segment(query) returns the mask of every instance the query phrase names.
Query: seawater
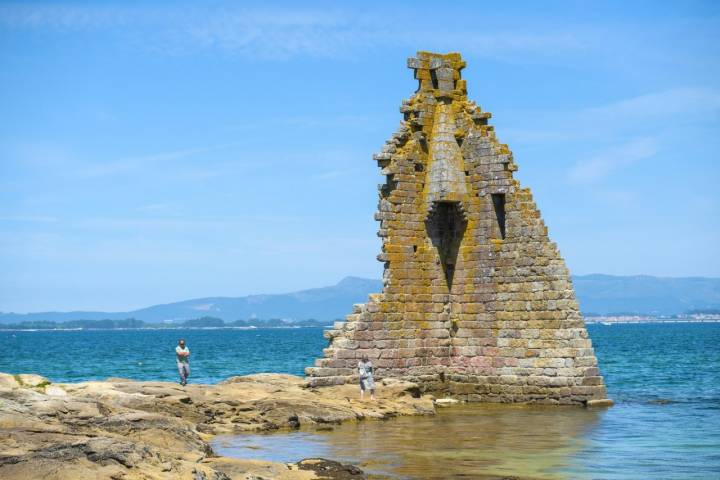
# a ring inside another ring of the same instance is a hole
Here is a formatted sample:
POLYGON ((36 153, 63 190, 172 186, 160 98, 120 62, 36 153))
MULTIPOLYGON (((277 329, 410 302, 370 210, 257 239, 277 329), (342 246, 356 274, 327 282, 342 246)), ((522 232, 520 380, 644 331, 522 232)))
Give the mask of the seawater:
POLYGON ((305 367, 311 365, 326 345, 321 328, 292 328, 284 329, 163 329, 29 331, 0 331, 0 341, 6 353, 0 356, 0 372, 40 374, 55 382, 75 382, 89 380, 103 380, 109 377, 118 377, 139 380, 176 381, 177 377, 175 350, 179 339, 185 339, 190 350, 191 383, 215 383, 231 376, 265 372, 285 373, 302 375, 305 367))
MULTIPOLYGON (((482 478, 487 475, 545 479, 720 479, 720 324, 632 324, 587 326, 611 397, 617 402, 613 408, 596 410, 569 407, 487 406, 470 405, 441 410, 437 416, 400 418, 382 422, 368 421, 335 426, 331 431, 304 430, 266 435, 243 435, 215 439, 214 448, 221 454, 280 461, 295 461, 313 455, 353 462, 378 477, 407 478, 482 478)), ((168 330, 0 332, 4 352, 0 357, 0 371, 15 373, 35 372, 56 382, 123 377, 144 380, 175 380, 174 349, 179 337, 185 338, 192 352, 193 381, 211 383, 231 376, 268 371, 301 374, 326 344, 320 328, 293 329, 219 330, 168 330)))

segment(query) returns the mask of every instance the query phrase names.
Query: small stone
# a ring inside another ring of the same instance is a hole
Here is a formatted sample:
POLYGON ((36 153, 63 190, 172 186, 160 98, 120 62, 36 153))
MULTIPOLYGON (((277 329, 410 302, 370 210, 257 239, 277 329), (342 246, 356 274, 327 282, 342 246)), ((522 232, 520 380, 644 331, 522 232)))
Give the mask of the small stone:
POLYGON ((67 392, 62 388, 58 386, 52 385, 48 385, 50 386, 45 387, 45 394, 51 396, 58 396, 60 397, 67 396, 67 392))
POLYGON ((458 404, 460 402, 456 399, 452 398, 439 398, 441 399, 436 399, 434 402, 436 406, 441 407, 447 407, 458 404))

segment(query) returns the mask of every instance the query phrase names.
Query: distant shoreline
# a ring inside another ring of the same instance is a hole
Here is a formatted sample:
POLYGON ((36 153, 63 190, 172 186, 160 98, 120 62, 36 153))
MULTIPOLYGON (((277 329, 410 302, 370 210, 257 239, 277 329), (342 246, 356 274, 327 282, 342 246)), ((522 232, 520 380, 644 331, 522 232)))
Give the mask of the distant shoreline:
MULTIPOLYGON (((184 326, 171 326, 127 328, 3 328, 0 325, 0 332, 44 332, 61 331, 65 332, 70 331, 134 331, 177 330, 277 330, 307 328, 313 328, 332 329, 332 325, 319 326, 317 325, 305 325, 289 326, 274 326, 270 327, 262 326, 257 327, 251 326, 198 327, 184 326)), ((652 320, 600 321, 585 320, 586 325, 603 325, 608 326, 612 325, 645 324, 666 324, 689 323, 695 324, 706 323, 720 323, 720 319, 706 319, 702 320, 694 319, 656 319, 652 320)))
POLYGON ((194 327, 178 326, 156 327, 122 328, 31 328, 3 328, 0 325, 0 331, 27 331, 34 332, 38 331, 42 332, 49 331, 134 331, 157 330, 252 330, 285 329, 314 328, 331 329, 332 325, 319 326, 311 325, 300 325, 294 326, 252 327, 254 326, 246 327, 229 326, 219 327, 194 327))
POLYGON ((599 324, 606 325, 642 324, 653 324, 676 323, 720 323, 720 319, 656 319, 652 320, 627 320, 619 321, 597 320, 585 320, 585 323, 595 325, 599 324))

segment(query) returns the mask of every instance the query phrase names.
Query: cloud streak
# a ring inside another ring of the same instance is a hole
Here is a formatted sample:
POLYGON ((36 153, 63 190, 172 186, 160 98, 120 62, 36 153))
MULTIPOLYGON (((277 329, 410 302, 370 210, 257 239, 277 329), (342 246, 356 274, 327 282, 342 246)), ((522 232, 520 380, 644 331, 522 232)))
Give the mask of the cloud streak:
POLYGON ((151 166, 157 166, 166 164, 174 161, 199 155, 240 146, 240 143, 229 143, 214 146, 175 150, 171 151, 135 157, 130 157, 80 168, 76 171, 76 175, 81 178, 90 179, 134 172, 144 170, 151 166))
POLYGON ((654 119, 662 119, 668 122, 678 121, 677 117, 695 116, 710 113, 716 113, 720 108, 720 92, 709 88, 685 86, 658 92, 654 92, 615 102, 604 106, 588 109, 581 114, 586 120, 613 121, 620 120, 624 122, 654 119))
POLYGON ((21 216, 17 215, 15 216, 0 216, 0 222, 27 223, 38 223, 42 224, 47 223, 56 223, 60 221, 57 217, 45 216, 21 216))
POLYGON ((676 88, 644 94, 611 102, 604 105, 583 108, 573 111, 550 109, 544 109, 537 111, 515 111, 509 116, 521 119, 532 119, 532 124, 545 126, 541 128, 515 128, 511 127, 499 131, 499 135, 513 143, 534 144, 548 142, 574 142, 623 136, 659 136, 661 131, 690 123, 711 119, 720 113, 720 91, 711 88, 694 86, 683 86, 676 88))
POLYGON ((590 158, 576 163, 570 170, 568 174, 568 178, 572 183, 581 184, 596 182, 608 176, 614 172, 620 169, 640 161, 651 157, 658 152, 658 144, 656 140, 652 138, 639 138, 623 144, 609 148, 609 149, 590 158))
POLYGON ((437 24, 427 25, 425 19, 414 19, 400 29, 387 16, 336 9, 325 10, 297 8, 280 9, 256 8, 185 9, 182 13, 167 9, 38 4, 0 4, 0 28, 7 30, 43 30, 63 33, 102 29, 115 31, 127 40, 139 36, 132 33, 141 33, 142 41, 138 43, 154 51, 171 54, 185 54, 204 51, 219 51, 242 57, 270 60, 285 60, 300 56, 326 58, 391 46, 413 49, 418 47, 454 50, 461 44, 466 54, 497 57, 507 54, 525 53, 543 57, 584 50, 588 45, 577 33, 553 24, 544 30, 521 28, 490 28, 479 30, 473 26, 453 25, 451 29, 437 24))

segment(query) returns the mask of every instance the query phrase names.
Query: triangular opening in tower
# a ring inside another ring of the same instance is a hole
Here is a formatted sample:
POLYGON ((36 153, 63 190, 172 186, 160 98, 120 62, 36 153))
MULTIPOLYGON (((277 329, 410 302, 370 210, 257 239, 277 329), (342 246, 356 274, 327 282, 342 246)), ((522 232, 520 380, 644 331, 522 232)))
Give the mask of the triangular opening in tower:
POLYGON ((460 246, 467 224, 461 206, 459 202, 434 202, 426 221, 426 230, 429 238, 437 250, 449 291, 451 290, 460 246))

